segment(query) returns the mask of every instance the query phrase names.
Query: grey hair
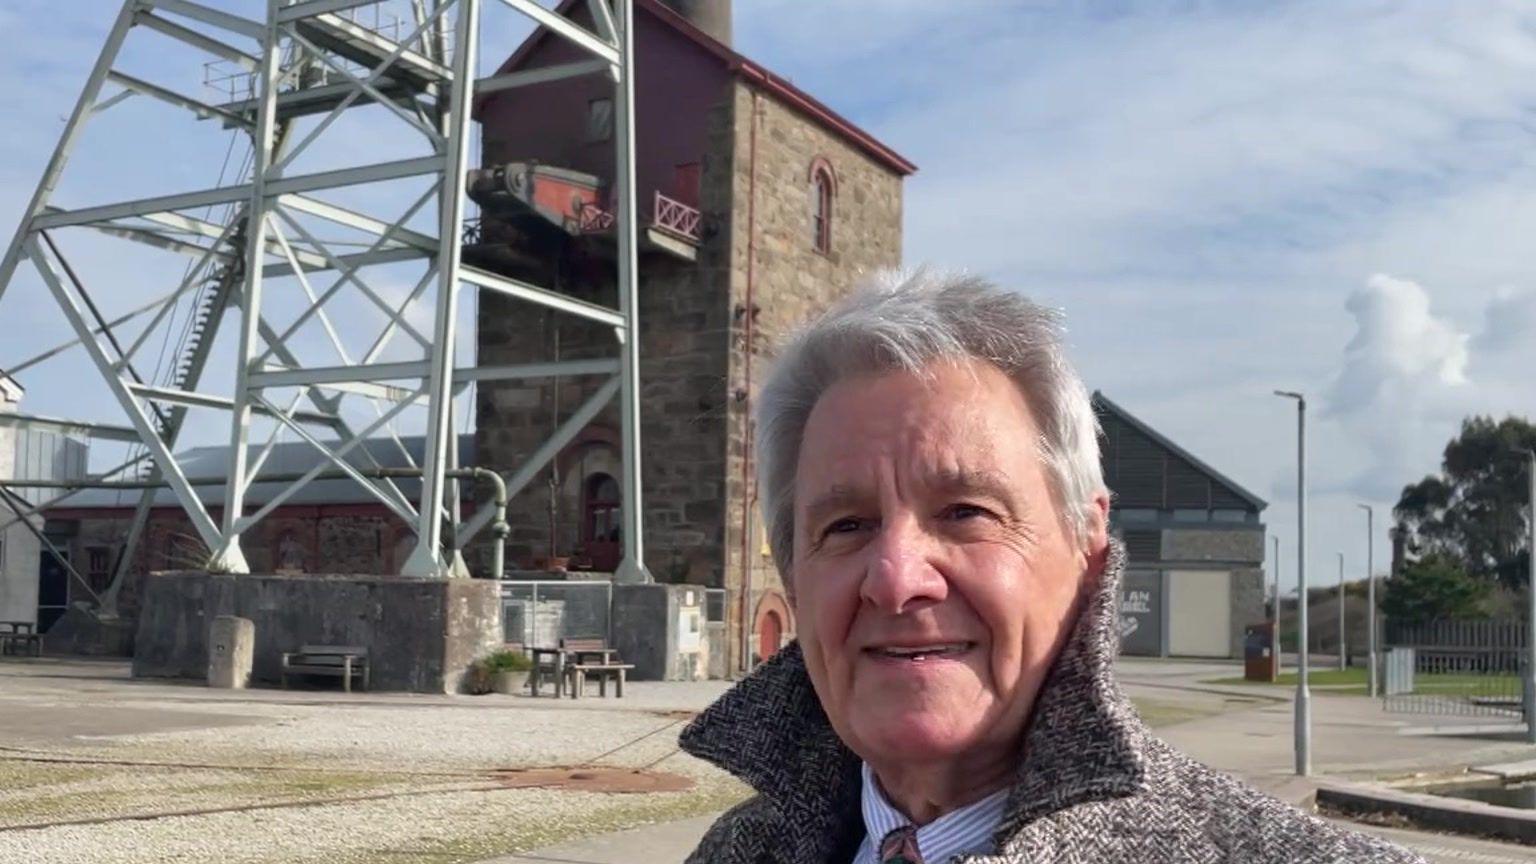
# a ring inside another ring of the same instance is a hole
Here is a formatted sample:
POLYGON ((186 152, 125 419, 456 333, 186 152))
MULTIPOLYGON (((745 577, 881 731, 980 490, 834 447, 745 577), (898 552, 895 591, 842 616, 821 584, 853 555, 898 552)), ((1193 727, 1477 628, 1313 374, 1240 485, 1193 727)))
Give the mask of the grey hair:
POLYGON ((1060 314, 980 277, 921 268, 913 271, 884 271, 867 278, 854 292, 793 336, 783 348, 763 386, 756 409, 758 486, 773 559, 788 586, 792 576, 795 481, 803 434, 813 407, 828 388, 849 377, 899 371, 928 375, 934 363, 979 360, 991 363, 1013 380, 1027 400, 1041 434, 1036 446, 1074 539, 1085 543, 1096 496, 1105 492, 1098 446, 1099 426, 1084 384, 1064 354, 1060 314))

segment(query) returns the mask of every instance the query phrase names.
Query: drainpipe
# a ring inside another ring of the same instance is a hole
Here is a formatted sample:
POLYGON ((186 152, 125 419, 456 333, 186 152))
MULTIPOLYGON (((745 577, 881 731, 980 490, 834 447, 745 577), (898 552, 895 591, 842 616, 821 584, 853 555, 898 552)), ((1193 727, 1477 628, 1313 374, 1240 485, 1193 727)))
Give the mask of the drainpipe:
POLYGON ((499 473, 489 469, 477 466, 448 473, 466 475, 475 480, 490 482, 493 489, 494 516, 490 527, 493 538, 492 578, 499 580, 504 577, 504 550, 509 528, 505 518, 508 500, 506 483, 499 473))
POLYGON ((739 670, 744 672, 751 670, 750 651, 751 632, 750 609, 752 574, 750 541, 751 509, 756 499, 750 467, 752 452, 751 408, 752 404, 752 364, 754 348, 755 201, 757 138, 760 93, 753 88, 749 140, 749 179, 747 225, 747 256, 743 318, 744 336, 744 395, 741 419, 741 435, 743 443, 741 482, 742 510, 740 532, 741 543, 740 558, 743 569, 741 589, 741 637, 739 670))

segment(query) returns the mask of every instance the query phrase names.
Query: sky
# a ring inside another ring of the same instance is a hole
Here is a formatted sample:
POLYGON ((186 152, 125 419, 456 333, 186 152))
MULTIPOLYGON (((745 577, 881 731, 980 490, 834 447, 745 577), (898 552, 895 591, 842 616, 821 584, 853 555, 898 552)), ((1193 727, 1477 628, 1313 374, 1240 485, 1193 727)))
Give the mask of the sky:
MULTIPOLYGON (((1065 312, 1072 355, 1087 382, 1269 503, 1263 519, 1281 542, 1282 584, 1296 582, 1296 407, 1271 391, 1296 389, 1308 395, 1309 579, 1332 585, 1341 551, 1352 579, 1365 571, 1364 502, 1376 508, 1376 570, 1387 567, 1390 509, 1402 487, 1437 469, 1441 451, 1468 413, 1531 416, 1536 408, 1536 206, 1536 7, 1518 2, 1073 2, 881 0, 879 14, 852 0, 736 0, 736 47, 815 95, 919 165, 905 190, 904 261, 977 271, 1065 312)), ((104 0, 61 4, 19 0, 0 10, 0 77, 28 84, 0 91, 0 113, 11 125, 0 141, 0 233, 10 236, 118 4, 104 0)), ((171 143, 153 114, 113 121, 100 154, 148 134, 144 159, 191 189, 206 186, 227 142, 217 134, 171 143)), ((43 336, 49 308, 7 295, 0 303, 0 368, 43 336)), ((24 379, 37 412, 64 414, 81 368, 59 365, 24 379)), ((79 196, 94 203, 142 194, 134 173, 81 168, 79 196)), ((85 244, 80 256, 119 276, 121 259, 85 244)), ((133 61, 174 76, 166 59, 147 49, 133 61)), ((380 279, 395 293, 408 289, 409 274, 380 279)), ((346 155, 344 142, 316 155, 346 155)))

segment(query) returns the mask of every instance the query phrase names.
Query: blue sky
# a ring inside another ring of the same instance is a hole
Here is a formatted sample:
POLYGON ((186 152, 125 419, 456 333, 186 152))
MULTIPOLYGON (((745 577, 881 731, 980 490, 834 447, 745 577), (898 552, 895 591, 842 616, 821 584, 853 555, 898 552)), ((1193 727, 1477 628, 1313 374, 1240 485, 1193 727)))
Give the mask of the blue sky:
MULTIPOLYGON (((905 259, 976 270, 1066 311, 1075 356, 1087 381, 1271 503, 1265 518, 1283 541, 1284 582, 1294 582, 1294 408, 1269 394, 1275 388, 1304 390, 1312 400, 1310 562, 1313 579, 1331 583, 1342 550, 1352 574, 1363 568, 1364 527, 1357 500, 1378 507, 1378 566, 1386 561, 1385 523, 1398 489, 1436 467, 1440 450, 1468 412, 1533 414, 1536 339, 1536 8, 1517 2, 1068 3, 884 0, 878 5, 840 0, 736 0, 737 48, 806 88, 919 164, 906 194, 905 259)), ((11 126, 0 140, 0 228, 9 236, 117 5, 106 0, 63 4, 22 1, 0 11, 0 76, 27 85, 0 92, 0 113, 11 126)), ((173 144, 159 133, 146 158, 164 172, 186 165, 186 189, 206 185, 226 142, 215 134, 173 144)), ((47 328, 46 309, 9 295, 0 302, 0 365, 47 328)), ((79 374, 62 365, 27 379, 36 411, 66 414, 61 385, 79 374)), ((132 178, 104 171, 83 174, 82 200, 107 201, 139 192, 132 178)), ((103 140, 108 147, 160 129, 154 117, 134 115, 103 140)), ((175 75, 151 49, 133 60, 175 75)))

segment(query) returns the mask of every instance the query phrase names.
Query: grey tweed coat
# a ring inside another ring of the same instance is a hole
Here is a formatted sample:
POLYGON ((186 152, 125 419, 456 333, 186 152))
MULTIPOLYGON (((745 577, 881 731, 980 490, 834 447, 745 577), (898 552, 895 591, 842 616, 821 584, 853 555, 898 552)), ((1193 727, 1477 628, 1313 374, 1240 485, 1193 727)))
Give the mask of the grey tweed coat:
MULTIPOLYGON (((1167 862, 1238 862, 1300 864, 1319 862, 1424 862, 1410 852, 1314 818, 1188 758, 1152 735, 1115 681, 1111 670, 1118 645, 1116 600, 1125 559, 1123 549, 1115 543, 1105 575, 1084 611, 1039 695, 1004 817, 993 839, 998 854, 957 859, 977 864, 1167 862)), ((687 861, 726 864, 848 864, 864 835, 860 812, 860 760, 835 735, 811 686, 798 645, 791 644, 707 709, 681 735, 684 750, 725 769, 752 786, 758 794, 719 817, 687 861)))

